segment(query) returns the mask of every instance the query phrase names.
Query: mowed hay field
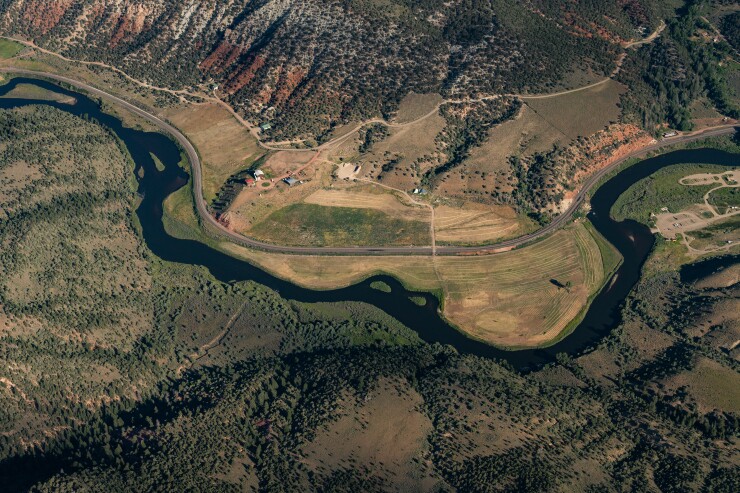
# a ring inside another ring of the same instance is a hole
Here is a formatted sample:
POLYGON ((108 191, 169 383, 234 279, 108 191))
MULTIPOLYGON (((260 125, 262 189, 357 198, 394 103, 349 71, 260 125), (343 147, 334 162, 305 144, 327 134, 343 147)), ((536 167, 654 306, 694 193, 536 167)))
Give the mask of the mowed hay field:
POLYGON ((586 305, 590 296, 598 290, 604 280, 604 269, 598 244, 583 224, 577 223, 535 244, 505 253, 483 256, 439 256, 434 259, 419 256, 377 257, 297 256, 260 252, 225 243, 221 245, 224 250, 246 259, 283 278, 304 286, 316 289, 330 289, 348 285, 374 274, 383 272, 395 276, 412 289, 442 291, 444 298, 444 315, 462 330, 472 336, 500 346, 519 347, 542 345, 556 338, 586 305), (556 287, 550 280, 555 280, 564 286, 570 282, 570 289, 556 287))
POLYGON ((249 229, 248 235, 266 242, 283 245, 306 246, 373 246, 406 245, 422 246, 431 244, 431 236, 428 222, 395 218, 378 210, 349 207, 328 207, 314 204, 296 203, 275 211, 264 220, 249 229))
POLYGON ((445 316, 474 337, 500 345, 514 347, 540 345, 552 340, 565 329, 569 322, 575 318, 586 304, 589 296, 601 286, 604 276, 601 254, 597 243, 582 224, 556 233, 544 240, 528 247, 492 256, 470 258, 460 257, 445 257, 441 263, 440 274, 446 287, 445 316), (557 287, 552 280, 564 285, 570 282, 571 288, 557 287))
POLYGON ((436 207, 434 223, 436 240, 440 244, 462 244, 473 245, 484 244, 505 238, 520 236, 536 228, 532 221, 517 214, 512 208, 505 206, 490 206, 474 203, 466 203, 459 207, 444 205, 436 207))
POLYGON ((620 109, 618 105, 620 96, 627 90, 625 86, 613 80, 609 80, 605 83, 585 90, 546 98, 522 97, 525 103, 538 115, 569 138, 574 139, 580 136, 588 136, 604 128, 610 123, 618 120, 620 109))
POLYGON ((221 187, 232 174, 247 167, 263 154, 252 135, 242 126, 226 110, 214 103, 207 103, 200 105, 191 105, 168 110, 167 117, 176 126, 192 141, 201 155, 203 170, 203 195, 207 202, 213 200, 221 187))
POLYGON ((344 207, 366 209, 373 209, 384 213, 394 218, 429 222, 431 215, 430 209, 409 203, 402 197, 376 186, 363 186, 350 189, 324 189, 318 190, 305 199, 305 203, 320 205, 330 207, 344 207))

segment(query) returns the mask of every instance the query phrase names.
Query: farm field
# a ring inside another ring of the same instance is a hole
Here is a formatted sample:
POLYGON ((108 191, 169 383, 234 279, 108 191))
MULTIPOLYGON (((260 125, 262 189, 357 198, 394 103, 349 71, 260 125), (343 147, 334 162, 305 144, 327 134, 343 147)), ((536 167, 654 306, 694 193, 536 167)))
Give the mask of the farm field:
POLYGON ((283 245, 312 246, 346 246, 431 245, 431 237, 428 223, 416 220, 399 219, 370 208, 329 207, 308 203, 295 203, 274 212, 261 222, 249 229, 248 234, 257 239, 271 243, 283 245))
POLYGON ((465 203, 458 206, 443 205, 435 207, 435 234, 438 244, 464 244, 468 245, 485 244, 502 239, 520 236, 537 228, 532 221, 517 214, 512 208, 505 206, 490 206, 474 203, 465 203))
POLYGON ((430 222, 430 210, 422 206, 411 204, 400 193, 390 192, 386 189, 371 185, 360 185, 344 189, 320 189, 310 195, 305 199, 303 203, 319 205, 327 207, 344 207, 377 210, 397 219, 421 221, 430 222))
POLYGON ((303 286, 318 289, 328 289, 346 286, 376 273, 386 273, 396 277, 412 289, 441 292, 444 300, 444 315, 462 330, 472 336, 500 346, 522 347, 546 344, 557 337, 587 304, 589 297, 599 289, 604 279, 604 267, 599 244, 583 224, 576 224, 532 245, 500 254, 476 257, 436 257, 433 263, 426 257, 358 257, 294 256, 253 251, 228 243, 221 243, 222 249, 252 262, 274 274, 303 286), (533 295, 537 297, 538 303, 532 304, 533 295))
POLYGON ((626 86, 611 80, 605 83, 582 91, 546 98, 522 97, 526 104, 539 116, 570 140, 575 139, 580 136, 586 137, 601 130, 611 123, 618 121, 620 110, 618 105, 620 96, 626 91, 626 86))
POLYGON ((215 198, 218 191, 231 175, 248 167, 264 153, 249 132, 224 109, 213 102, 199 105, 180 106, 167 111, 167 116, 193 143, 201 154, 203 171, 203 195, 208 203, 215 198))

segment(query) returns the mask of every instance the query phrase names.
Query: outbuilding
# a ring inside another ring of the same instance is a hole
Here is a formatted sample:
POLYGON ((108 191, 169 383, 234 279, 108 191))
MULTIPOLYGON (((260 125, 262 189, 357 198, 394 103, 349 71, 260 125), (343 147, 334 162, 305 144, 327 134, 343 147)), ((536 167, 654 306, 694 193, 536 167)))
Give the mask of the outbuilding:
POLYGON ((299 182, 298 181, 298 180, 292 177, 288 177, 283 180, 283 181, 290 186, 292 186, 299 182))

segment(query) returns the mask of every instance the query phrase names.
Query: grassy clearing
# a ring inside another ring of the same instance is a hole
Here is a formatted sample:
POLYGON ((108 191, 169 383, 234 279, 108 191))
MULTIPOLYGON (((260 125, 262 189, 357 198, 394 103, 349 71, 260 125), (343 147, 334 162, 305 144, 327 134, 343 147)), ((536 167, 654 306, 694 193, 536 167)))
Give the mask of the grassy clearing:
POLYGON ((722 188, 710 193, 708 202, 716 208, 720 214, 724 214, 733 207, 740 207, 740 188, 722 188))
POLYGON ((412 302, 418 306, 425 306, 427 302, 426 298, 419 296, 415 296, 413 297, 409 297, 409 298, 412 302))
POLYGON ((696 404, 702 413, 710 412, 715 409, 730 413, 740 413, 740 374, 736 371, 707 358, 701 357, 693 369, 671 377, 664 382, 669 392, 674 392, 680 389, 685 389, 688 394, 688 398, 696 404))
POLYGON ((467 163, 482 171, 494 172, 499 171, 509 172, 508 156, 548 151, 554 143, 564 139, 562 133, 555 128, 530 108, 524 104, 517 117, 493 128, 484 144, 479 147, 473 149, 467 163))
POLYGON ((23 49, 23 45, 14 41, 6 39, 0 39, 0 59, 6 59, 11 58, 15 56, 23 49))
POLYGON ((203 171, 203 197, 209 202, 215 198, 218 191, 230 176, 240 170, 246 168, 261 156, 262 152, 254 139, 245 128, 238 123, 226 110, 215 104, 210 103, 197 106, 178 107, 167 112, 168 118, 193 142, 201 156, 203 171))
POLYGON ((290 205, 274 212, 263 221, 250 229, 249 234, 264 241, 287 245, 344 246, 425 245, 430 244, 429 225, 419 221, 396 219, 376 210, 342 207, 326 207, 313 204, 298 203, 290 205))
POLYGON ((740 241, 740 216, 735 215, 712 224, 709 226, 697 231, 693 231, 687 234, 691 239, 689 243, 691 247, 698 250, 713 249, 726 246, 733 243, 740 241))
POLYGON ((602 260, 603 271, 607 275, 615 271, 622 261, 622 257, 618 250, 612 245, 595 229, 591 223, 587 221, 585 224, 587 228, 596 242, 599 248, 602 260))
MULTIPOLYGON (((360 156, 355 155, 357 162, 363 166, 362 176, 376 178, 380 175, 383 183, 402 190, 410 190, 419 186, 429 156, 435 154, 437 145, 436 138, 444 129, 446 124, 445 119, 438 114, 417 122, 403 127, 390 128, 388 137, 372 145, 372 150, 360 156)), ((360 144, 359 140, 354 140, 353 145, 356 152, 360 144)))
POLYGON ((662 236, 657 235, 654 248, 643 269, 643 276, 648 277, 661 273, 673 271, 677 270, 681 266, 693 260, 688 254, 686 247, 681 242, 665 240, 662 236))
POLYGON ((300 451, 305 458, 305 466, 318 473, 327 470, 346 468, 350 463, 353 469, 372 470, 375 477, 380 478, 388 484, 393 484, 398 491, 431 491, 439 481, 418 457, 430 453, 427 437, 433 428, 430 418, 420 411, 425 401, 416 391, 403 389, 404 383, 396 379, 381 378, 373 390, 372 398, 361 400, 346 394, 337 403, 338 418, 317 429, 315 438, 300 451), (394 468, 392 473, 376 464, 389 464, 394 468))
POLYGON ((7 98, 33 99, 45 101, 54 101, 62 103, 71 104, 75 104, 75 99, 31 84, 19 84, 19 85, 2 97, 7 98))
POLYGON ((623 220, 629 218, 645 223, 649 223, 651 213, 659 213, 661 208, 667 207, 670 212, 678 212, 691 205, 703 202, 703 196, 716 185, 703 185, 687 186, 679 183, 679 179, 692 174, 721 172, 727 169, 722 167, 714 165, 677 165, 662 169, 642 180, 632 185, 626 192, 621 195, 612 208, 611 215, 617 220, 623 220))
POLYGON ((416 120, 426 115, 441 103, 443 99, 438 93, 423 94, 419 94, 411 92, 400 103, 395 120, 400 123, 408 122, 416 120))
POLYGON ((626 87, 614 80, 589 89, 559 96, 541 99, 522 98, 531 109, 547 122, 570 139, 574 139, 580 136, 588 136, 604 128, 610 123, 618 121, 620 110, 618 105, 621 94, 626 91, 626 87))

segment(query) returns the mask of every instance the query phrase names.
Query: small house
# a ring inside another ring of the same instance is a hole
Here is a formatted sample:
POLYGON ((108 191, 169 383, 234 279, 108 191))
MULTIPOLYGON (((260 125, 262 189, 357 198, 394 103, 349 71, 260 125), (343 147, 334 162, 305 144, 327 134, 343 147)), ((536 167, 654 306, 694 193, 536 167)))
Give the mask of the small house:
POLYGON ((298 180, 292 177, 288 177, 283 180, 283 181, 290 186, 292 186, 299 182, 298 181, 298 180))
POLYGON ((255 179, 251 177, 247 177, 244 181, 247 186, 251 186, 252 187, 256 186, 256 181, 255 179))
POLYGON ((677 135, 677 132, 673 131, 669 131, 671 132, 664 133, 663 136, 665 138, 673 137, 677 135))
POLYGON ((259 124, 259 127, 262 132, 264 132, 271 129, 272 127, 270 123, 268 122, 264 122, 259 124))
POLYGON ((264 179, 265 179, 265 173, 261 170, 258 169, 253 171, 253 175, 256 181, 260 181, 264 179))

